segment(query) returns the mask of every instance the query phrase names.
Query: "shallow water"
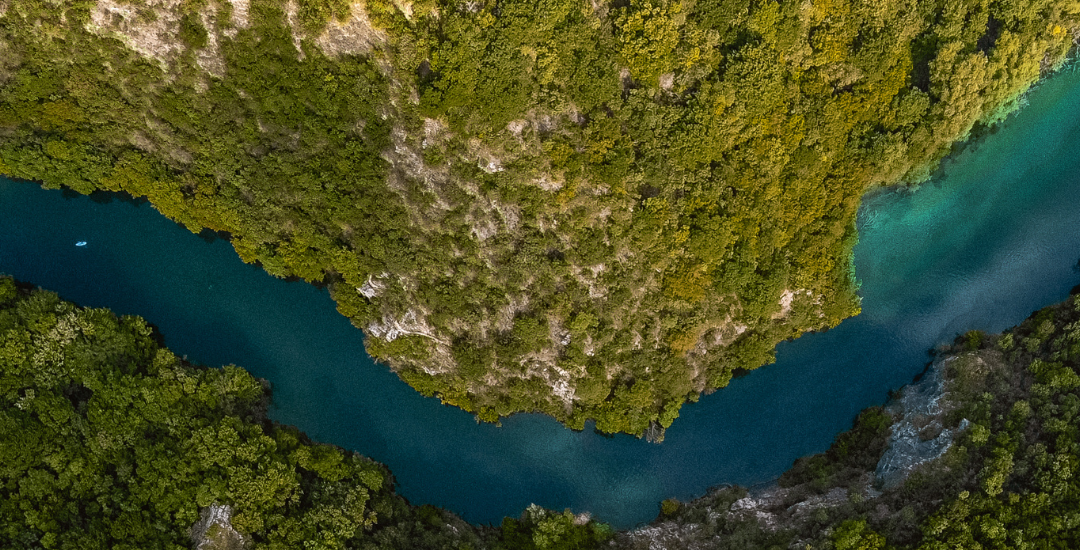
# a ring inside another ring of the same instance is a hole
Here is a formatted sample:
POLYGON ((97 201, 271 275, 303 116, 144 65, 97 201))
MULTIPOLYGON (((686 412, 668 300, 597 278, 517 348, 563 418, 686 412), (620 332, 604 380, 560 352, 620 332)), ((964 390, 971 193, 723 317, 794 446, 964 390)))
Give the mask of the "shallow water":
POLYGON ((1063 299, 1080 280, 1080 157, 1069 153, 1080 148, 1080 73, 1065 73, 1042 84, 1029 98, 1029 105, 996 132, 954 156, 932 181, 915 192, 892 190, 867 195, 859 216, 861 240, 855 251, 857 275, 862 282, 863 313, 834 329, 779 345, 777 363, 755 371, 683 410, 661 446, 628 437, 569 431, 546 417, 518 414, 499 427, 477 424, 470 415, 422 397, 364 354, 361 333, 336 312, 327 293, 306 284, 279 281, 240 261, 226 241, 207 242, 159 215, 149 204, 68 195, 0 178, 0 271, 51 289, 78 303, 142 316, 160 328, 170 349, 210 366, 233 362, 274 383, 273 419, 296 425, 318 439, 361 452, 391 467, 402 494, 414 502, 443 506, 474 522, 495 522, 532 504, 590 512, 620 528, 653 519, 663 498, 690 498, 720 483, 754 484, 776 477, 798 456, 823 450, 863 407, 884 402, 888 391, 909 382, 929 361, 927 350, 971 328, 999 331, 1020 321, 1037 308, 1063 299))

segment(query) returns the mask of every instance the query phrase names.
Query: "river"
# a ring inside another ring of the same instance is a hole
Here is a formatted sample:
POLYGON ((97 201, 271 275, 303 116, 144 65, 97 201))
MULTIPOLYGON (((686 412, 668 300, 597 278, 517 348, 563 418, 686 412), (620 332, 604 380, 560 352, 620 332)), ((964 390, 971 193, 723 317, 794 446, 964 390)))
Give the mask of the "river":
POLYGON ((361 333, 337 313, 325 289, 275 279, 239 260, 227 242, 196 236, 157 213, 149 204, 104 194, 86 197, 0 179, 0 271, 49 289, 77 303, 143 316, 161 330, 170 349, 204 365, 238 364, 273 383, 272 419, 297 426, 316 439, 354 450, 389 465, 399 484, 399 492, 414 502, 446 507, 472 522, 486 523, 517 515, 531 502, 559 510, 587 511, 621 529, 653 519, 663 498, 691 498, 721 483, 755 484, 777 476, 799 456, 824 450, 863 407, 884 402, 889 391, 909 382, 929 361, 928 350, 971 328, 998 331, 1025 319, 1033 310, 1063 299, 1080 280, 1080 147, 1080 72, 1067 72, 1045 81, 1029 98, 1029 104, 992 133, 953 155, 919 191, 889 190, 868 194, 859 213, 860 242, 855 251, 856 274, 862 283, 863 313, 832 330, 780 344, 777 362, 733 381, 728 387, 685 407, 660 446, 627 436, 603 437, 589 430, 574 432, 541 415, 516 415, 499 426, 477 424, 469 414, 422 397, 364 354, 361 333))

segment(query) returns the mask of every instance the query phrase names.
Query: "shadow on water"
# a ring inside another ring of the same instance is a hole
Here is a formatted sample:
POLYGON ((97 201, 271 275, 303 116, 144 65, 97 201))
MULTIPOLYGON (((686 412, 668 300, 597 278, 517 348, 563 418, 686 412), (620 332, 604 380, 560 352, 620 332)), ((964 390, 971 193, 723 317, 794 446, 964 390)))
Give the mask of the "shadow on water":
POLYGON ((209 229, 203 229, 198 234, 199 237, 208 244, 213 243, 218 240, 231 241, 232 235, 227 231, 217 231, 209 229))
POLYGON ((87 198, 92 201, 98 204, 108 204, 117 201, 135 205, 139 205, 150 202, 146 197, 136 197, 125 192, 96 191, 88 195, 84 195, 78 192, 68 188, 62 188, 60 191, 62 197, 66 200, 75 200, 87 198))

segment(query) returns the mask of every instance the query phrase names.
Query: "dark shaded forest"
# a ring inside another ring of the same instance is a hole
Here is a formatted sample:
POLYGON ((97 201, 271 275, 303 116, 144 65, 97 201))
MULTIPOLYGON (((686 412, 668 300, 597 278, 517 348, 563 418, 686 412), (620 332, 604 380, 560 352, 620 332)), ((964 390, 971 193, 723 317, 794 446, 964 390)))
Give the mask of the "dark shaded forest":
POLYGON ((185 362, 160 345, 161 336, 139 316, 118 317, 106 309, 84 309, 59 299, 55 293, 16 284, 11 278, 0 276, 0 544, 3 548, 108 549, 176 549, 192 547, 192 528, 211 505, 231 507, 230 527, 238 536, 228 537, 220 526, 196 538, 203 550, 237 548, 282 549, 544 549, 595 548, 612 534, 605 525, 534 507, 496 527, 474 527, 447 512, 429 506, 413 507, 393 493, 393 479, 385 467, 357 454, 311 441, 294 427, 272 423, 265 415, 270 397, 269 384, 232 365, 214 370, 185 362))

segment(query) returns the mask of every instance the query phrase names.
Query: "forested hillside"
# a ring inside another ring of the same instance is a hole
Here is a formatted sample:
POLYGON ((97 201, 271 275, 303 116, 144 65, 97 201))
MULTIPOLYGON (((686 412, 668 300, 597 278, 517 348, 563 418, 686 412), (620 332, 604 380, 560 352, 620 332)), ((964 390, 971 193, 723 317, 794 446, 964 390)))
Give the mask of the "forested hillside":
POLYGON ((383 465, 336 447, 314 443, 293 427, 273 424, 264 416, 269 397, 268 386, 236 366, 213 369, 188 364, 158 344, 160 337, 141 317, 117 317, 105 309, 82 309, 47 291, 18 287, 12 279, 0 276, 0 547, 8 549, 254 549, 465 549, 594 548, 612 535, 605 525, 534 507, 497 528, 471 526, 450 513, 428 506, 412 507, 394 494, 392 478, 383 465))
POLYGON ((0 173, 86 192, 102 189, 147 196, 161 212, 191 228, 228 232, 239 256, 278 276, 328 282, 341 311, 367 333, 367 349, 413 387, 492 421, 517 411, 540 410, 578 429, 591 417, 600 431, 658 434, 675 419, 684 401, 727 384, 733 372, 770 362, 776 342, 834 324, 859 311, 850 257, 859 198, 869 186, 923 179, 952 143, 1000 116, 1041 73, 1059 65, 1072 45, 1080 4, 1070 0, 875 0, 523 1, 155 0, 151 2, 0 0, 0 173))

